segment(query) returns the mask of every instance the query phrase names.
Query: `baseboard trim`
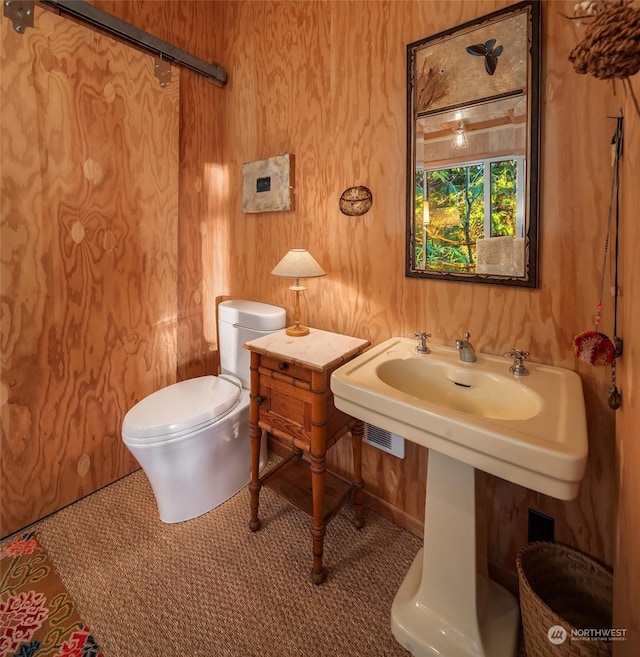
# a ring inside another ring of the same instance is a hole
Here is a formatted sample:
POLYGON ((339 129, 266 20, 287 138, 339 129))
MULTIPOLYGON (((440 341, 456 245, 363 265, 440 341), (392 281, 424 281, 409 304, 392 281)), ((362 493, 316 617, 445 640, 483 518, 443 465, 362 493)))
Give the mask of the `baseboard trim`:
POLYGON ((514 571, 494 561, 490 560, 488 564, 488 571, 490 579, 499 584, 509 591, 517 598, 519 598, 519 581, 517 572, 514 571))
POLYGON ((405 511, 393 505, 387 501, 366 490, 366 487, 364 491, 365 504, 390 521, 420 538, 423 538, 424 530, 424 521, 412 516, 405 511))

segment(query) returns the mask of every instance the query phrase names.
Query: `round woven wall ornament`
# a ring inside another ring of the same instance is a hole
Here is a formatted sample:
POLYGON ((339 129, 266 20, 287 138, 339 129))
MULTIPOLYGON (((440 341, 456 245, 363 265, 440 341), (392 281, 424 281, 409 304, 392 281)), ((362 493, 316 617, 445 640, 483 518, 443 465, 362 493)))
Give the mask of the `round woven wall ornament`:
POLYGON ((361 216, 370 210, 372 206, 373 198, 371 190, 364 186, 355 186, 347 189, 342 193, 339 202, 340 211, 347 216, 361 216))
POLYGON ((601 3, 591 3, 594 7, 594 15, 586 18, 593 18, 586 28, 583 40, 573 50, 568 56, 578 74, 588 73, 599 79, 625 79, 640 71, 640 50, 638 46, 638 36, 640 32, 640 8, 632 7, 627 0, 607 0, 601 3))

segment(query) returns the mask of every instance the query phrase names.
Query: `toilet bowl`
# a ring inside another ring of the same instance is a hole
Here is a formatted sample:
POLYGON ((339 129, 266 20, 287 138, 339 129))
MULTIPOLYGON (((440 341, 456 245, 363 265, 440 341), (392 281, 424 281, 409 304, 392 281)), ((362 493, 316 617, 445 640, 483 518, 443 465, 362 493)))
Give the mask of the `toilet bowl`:
MULTIPOLYGON (((245 342, 283 328, 286 320, 284 309, 257 302, 232 300, 223 302, 218 306, 218 331, 222 374, 218 376, 204 376, 183 381, 158 390, 136 404, 125 416, 122 428, 123 442, 140 464, 153 488, 161 521, 171 523, 185 521, 206 513, 234 495, 249 482, 251 464, 249 430, 249 352, 241 347, 245 342)), ((266 440, 261 445, 261 468, 267 461, 266 440)))

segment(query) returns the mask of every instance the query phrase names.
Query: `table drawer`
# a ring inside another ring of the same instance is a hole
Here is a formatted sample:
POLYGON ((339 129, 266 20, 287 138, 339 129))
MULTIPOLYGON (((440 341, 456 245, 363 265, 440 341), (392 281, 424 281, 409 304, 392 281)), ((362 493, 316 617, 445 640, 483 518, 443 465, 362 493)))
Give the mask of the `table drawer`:
POLYGON ((267 425, 281 432, 293 434, 301 432, 307 437, 311 429, 312 397, 311 393, 305 390, 301 390, 282 381, 261 376, 260 383, 259 423, 265 426, 267 425))
POLYGON ((297 379, 309 382, 311 381, 311 371, 306 367, 294 364, 284 360, 280 360, 276 358, 267 356, 261 356, 260 367, 297 379))

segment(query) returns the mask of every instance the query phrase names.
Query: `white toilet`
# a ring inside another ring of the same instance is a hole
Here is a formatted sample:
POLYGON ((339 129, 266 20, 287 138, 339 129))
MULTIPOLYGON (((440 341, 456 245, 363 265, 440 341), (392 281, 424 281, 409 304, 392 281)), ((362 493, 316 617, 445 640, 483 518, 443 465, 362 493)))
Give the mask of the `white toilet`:
MULTIPOLYGON (((211 510, 231 497, 250 481, 249 397, 250 353, 242 347, 248 341, 285 327, 286 319, 285 309, 253 301, 231 300, 220 303, 218 309, 218 330, 221 370, 221 376, 204 376, 176 383, 153 393, 136 404, 125 416, 122 428, 123 441, 144 470, 155 494, 161 521, 174 523, 194 518, 211 510)), ((266 441, 262 440, 261 468, 267 460, 266 441)))

